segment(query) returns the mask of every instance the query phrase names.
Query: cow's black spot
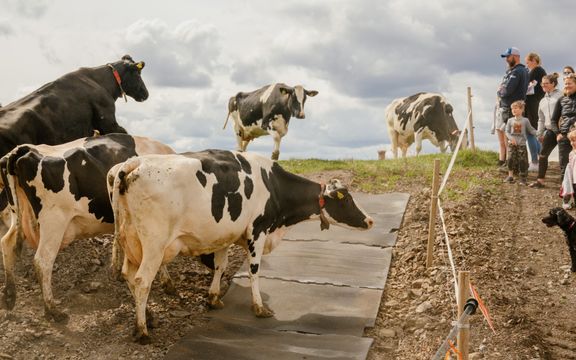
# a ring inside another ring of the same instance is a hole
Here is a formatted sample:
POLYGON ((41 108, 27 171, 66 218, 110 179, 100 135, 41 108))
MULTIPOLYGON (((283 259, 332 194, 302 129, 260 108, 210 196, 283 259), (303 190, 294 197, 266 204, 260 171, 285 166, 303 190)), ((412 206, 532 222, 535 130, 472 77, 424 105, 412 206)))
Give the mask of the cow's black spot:
POLYGON ((22 146, 9 156, 8 163, 8 173, 17 177, 19 185, 23 190, 33 210, 36 217, 37 217, 42 208, 40 198, 37 197, 36 188, 28 183, 36 178, 39 164, 41 160, 41 156, 38 151, 27 146, 22 146))
POLYGON ((41 161, 41 172, 42 182, 45 188, 55 193, 60 192, 64 187, 64 174, 65 162, 63 158, 57 157, 45 156, 41 161))
POLYGON ((205 187, 207 182, 207 179, 203 172, 199 171, 197 171, 196 174, 196 176, 203 187, 205 187))
POLYGON ((89 212, 102 221, 109 223, 113 223, 113 214, 106 186, 106 175, 110 168, 118 163, 123 162, 136 155, 134 139, 130 135, 120 134, 111 134, 111 135, 87 138, 82 148, 77 148, 67 151, 64 155, 67 167, 70 173, 69 181, 70 183, 70 190, 77 201, 84 197, 88 199, 89 203, 89 212))
POLYGON ((240 215, 242 211, 242 196, 238 193, 231 193, 227 195, 228 203, 228 210, 232 221, 235 221, 240 215))
POLYGON ((247 199, 250 199, 254 189, 254 184, 252 180, 247 176, 246 175, 244 182, 244 192, 247 199))
POLYGON ((257 273, 259 268, 259 264, 250 264, 250 270, 252 274, 256 274, 257 273))
POLYGON ((251 174, 252 172, 250 163, 247 161, 245 157, 240 154, 238 154, 236 155, 240 163, 242 170, 247 174, 251 174))
POLYGON ((187 153, 181 154, 188 157, 200 160, 202 167, 202 172, 206 174, 212 174, 216 177, 216 181, 212 188, 211 210, 214 218, 218 223, 222 218, 224 213, 224 207, 228 202, 228 211, 232 220, 236 220, 240 215, 242 210, 242 198, 239 192, 240 184, 239 173, 243 171, 240 160, 238 160, 234 153, 229 151, 215 150, 208 150, 201 152, 187 153))

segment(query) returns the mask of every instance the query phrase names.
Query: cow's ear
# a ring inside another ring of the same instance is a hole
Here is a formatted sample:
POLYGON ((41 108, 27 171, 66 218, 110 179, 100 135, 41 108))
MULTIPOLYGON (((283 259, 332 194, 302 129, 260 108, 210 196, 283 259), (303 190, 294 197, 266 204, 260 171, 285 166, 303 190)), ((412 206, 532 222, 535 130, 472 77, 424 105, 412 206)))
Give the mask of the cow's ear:
POLYGON ((305 90, 305 94, 308 96, 313 97, 317 95, 318 93, 318 91, 314 90, 305 90))
POLYGON ((449 114, 453 112, 453 108, 450 104, 446 104, 445 109, 446 113, 448 113, 449 114))
POLYGON ((281 87, 280 85, 279 90, 282 95, 287 94, 291 95, 292 94, 294 93, 294 88, 282 86, 281 87))
POLYGON ((144 68, 145 64, 145 62, 141 61, 142 62, 135 63, 133 66, 139 71, 140 71, 144 68))
POLYGON ((342 200, 347 195, 348 191, 346 187, 341 184, 340 180, 336 179, 332 179, 327 183, 324 195, 331 198, 339 200, 342 200))
POLYGON ((134 62, 131 56, 127 54, 125 55, 120 59, 123 61, 127 61, 132 63, 134 62))

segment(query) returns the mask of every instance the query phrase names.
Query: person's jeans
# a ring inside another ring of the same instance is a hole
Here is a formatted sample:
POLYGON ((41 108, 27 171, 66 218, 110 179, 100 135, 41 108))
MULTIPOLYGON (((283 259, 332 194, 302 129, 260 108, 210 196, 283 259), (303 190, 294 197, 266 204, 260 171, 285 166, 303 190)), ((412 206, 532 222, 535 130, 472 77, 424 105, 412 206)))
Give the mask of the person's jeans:
POLYGON ((531 134, 527 134, 527 141, 531 156, 531 162, 533 163, 537 163, 538 161, 538 155, 540 152, 541 147, 540 144, 535 136, 531 134))
POLYGON ((563 137, 562 139, 558 141, 559 163, 561 171, 561 175, 560 178, 561 182, 564 177, 564 173, 566 168, 569 161, 569 155, 572 149, 570 142, 567 137, 563 137))
POLYGON ((540 152, 538 175, 538 179, 544 179, 547 171, 548 165, 548 159, 551 153, 557 144, 556 135, 553 131, 546 129, 543 135, 543 139, 541 147, 540 152))

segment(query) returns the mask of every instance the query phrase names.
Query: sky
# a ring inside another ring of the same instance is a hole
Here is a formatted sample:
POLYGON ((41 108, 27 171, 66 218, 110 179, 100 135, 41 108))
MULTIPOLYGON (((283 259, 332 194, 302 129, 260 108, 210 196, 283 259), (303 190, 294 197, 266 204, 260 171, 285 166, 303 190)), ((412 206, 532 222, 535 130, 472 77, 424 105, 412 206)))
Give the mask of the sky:
MULTIPOLYGON (((490 133, 497 87, 507 67, 500 55, 508 46, 519 47, 523 59, 528 52, 538 52, 547 72, 560 72, 565 65, 576 66, 576 51, 569 45, 576 36, 573 15, 576 6, 572 1, 498 0, 453 0, 417 1, 359 0, 211 1, 185 0, 145 1, 0 0, 0 103, 5 105, 80 67, 93 67, 116 61, 126 54, 146 63, 142 76, 151 95, 146 102, 119 99, 116 104, 117 119, 131 134, 149 136, 172 146, 178 151, 195 151, 210 148, 235 149, 236 141, 231 124, 222 129, 227 113, 227 100, 240 91, 251 91, 272 83, 282 82, 292 86, 300 85, 320 93, 306 102, 306 119, 291 118, 288 134, 283 138, 280 158, 377 159, 377 151, 391 148, 383 111, 393 99, 424 91, 442 93, 453 106, 456 121, 461 127, 467 114, 467 87, 471 88, 476 147, 497 151, 497 138, 490 133)), ((274 142, 269 136, 256 139, 247 149, 269 156, 274 142)), ((425 140, 423 153, 435 153, 437 149, 425 140)))

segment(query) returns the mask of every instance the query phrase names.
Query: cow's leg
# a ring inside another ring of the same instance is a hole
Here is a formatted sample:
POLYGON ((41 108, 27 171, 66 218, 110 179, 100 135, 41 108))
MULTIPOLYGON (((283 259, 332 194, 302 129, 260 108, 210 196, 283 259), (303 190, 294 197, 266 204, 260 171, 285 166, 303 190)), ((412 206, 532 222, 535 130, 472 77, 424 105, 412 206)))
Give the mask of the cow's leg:
POLYGON ((11 310, 14 308, 16 299, 16 289, 14 275, 14 269, 17 256, 16 254, 17 234, 17 227, 15 221, 13 222, 5 235, 1 238, 1 244, 5 277, 4 294, 1 303, 2 307, 11 310))
POLYGON ((275 161, 277 161, 279 158, 280 151, 279 150, 282 137, 278 132, 274 131, 272 131, 272 134, 274 142, 274 149, 272 153, 271 159, 275 161))
POLYGON ((287 134, 288 130, 287 124, 285 119, 281 115, 277 115, 272 122, 272 129, 270 132, 273 138, 274 142, 274 148, 271 159, 276 161, 279 159, 280 149, 279 151, 281 139, 287 134))
POLYGON ((220 298, 220 284, 221 278, 223 274, 227 267, 228 261, 228 247, 227 247, 214 253, 214 264, 215 266, 213 279, 210 287, 208 296, 209 306, 214 309, 220 309, 224 307, 224 303, 220 298))
POLYGON ((149 344, 151 340, 148 334, 148 330, 147 326, 153 322, 152 318, 152 314, 147 308, 147 303, 152 283, 162 264, 163 257, 161 249, 151 249, 147 252, 144 248, 142 261, 134 277, 134 290, 136 306, 136 329, 135 340, 142 344, 149 344))
POLYGON ((389 132, 389 133, 391 141, 391 148, 394 159, 397 159, 398 151, 398 139, 399 133, 393 130, 389 132))
POLYGON ((263 304, 259 287, 259 273, 261 260, 265 243, 265 233, 259 233, 255 237, 249 236, 247 240, 248 249, 247 249, 249 260, 249 276, 251 284, 252 296, 252 310, 257 317, 266 318, 274 315, 273 311, 263 304))
POLYGON ((422 148, 423 133, 421 131, 416 133, 415 134, 416 152, 416 156, 418 156, 422 148))
POLYGON ((56 309, 52 292, 51 281, 54 263, 62 243, 63 238, 66 228, 61 224, 67 224, 69 219, 56 218, 52 218, 52 221, 40 224, 41 231, 40 235, 38 248, 34 257, 34 265, 36 272, 42 291, 46 318, 55 320, 57 322, 66 322, 68 319, 68 314, 56 309))
POLYGON ((166 265, 162 265, 160 268, 159 273, 159 278, 161 286, 163 290, 166 294, 172 295, 176 295, 177 291, 175 286, 169 273, 166 265))

